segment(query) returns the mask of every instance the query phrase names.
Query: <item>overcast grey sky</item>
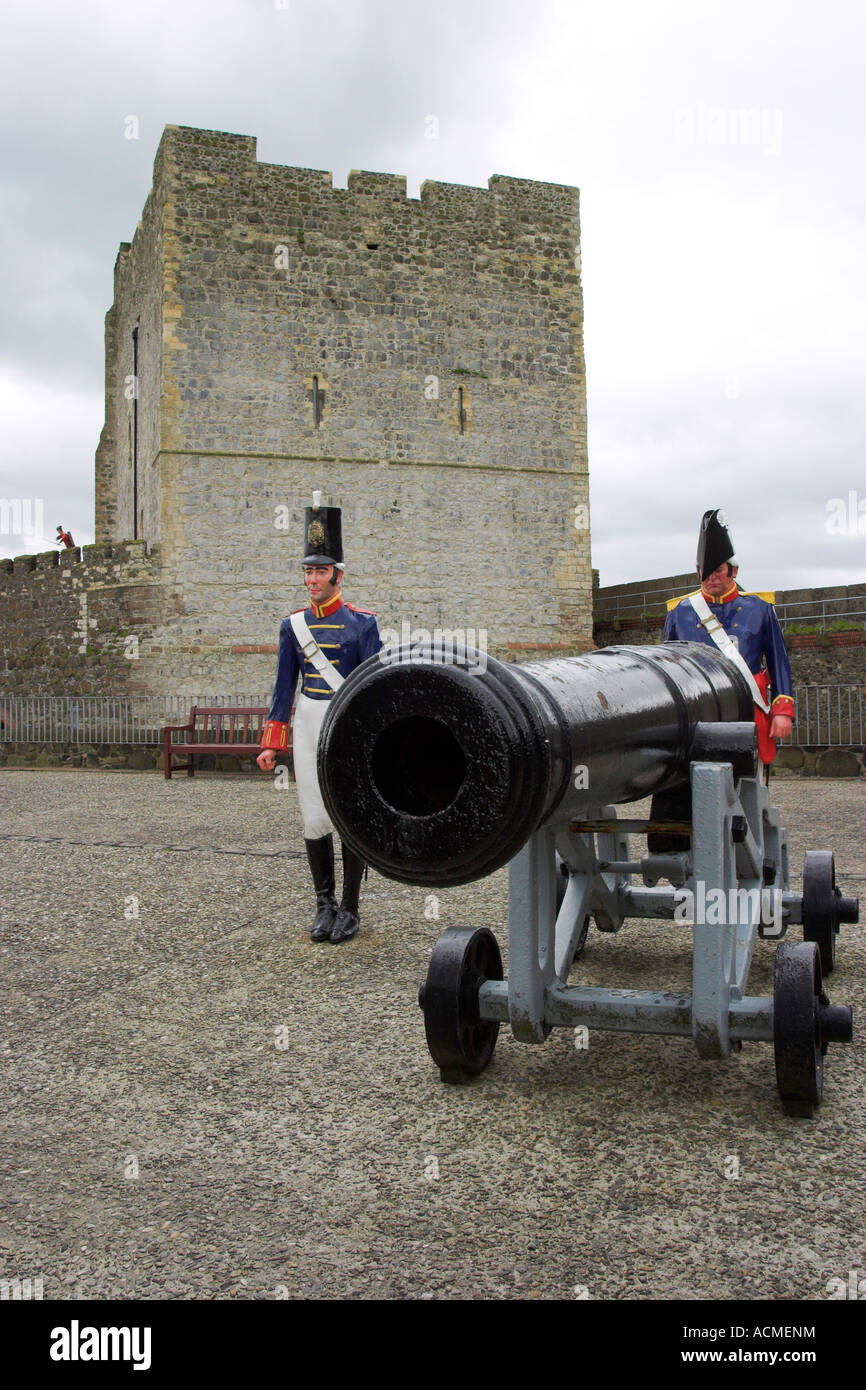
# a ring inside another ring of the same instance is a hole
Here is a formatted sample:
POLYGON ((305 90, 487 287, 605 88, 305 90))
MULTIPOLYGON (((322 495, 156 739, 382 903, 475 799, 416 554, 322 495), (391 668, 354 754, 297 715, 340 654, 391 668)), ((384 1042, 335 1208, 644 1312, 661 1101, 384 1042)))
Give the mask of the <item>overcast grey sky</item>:
POLYGON ((165 124, 183 124, 256 135, 260 160, 332 170, 339 185, 355 167, 406 174, 411 197, 425 178, 484 185, 493 172, 575 185, 581 189, 593 557, 604 584, 687 570, 693 563, 700 514, 709 506, 726 506, 747 588, 861 581, 866 553, 866 337, 864 9, 852 0, 538 0, 47 0, 6 3, 0 76, 2 289, 0 497, 44 499, 44 544, 0 533, 0 555, 50 547, 59 521, 83 544, 93 538, 93 457, 103 419, 103 330, 118 243, 131 239, 150 186, 154 153, 165 124), (135 115, 139 138, 125 136, 135 115))

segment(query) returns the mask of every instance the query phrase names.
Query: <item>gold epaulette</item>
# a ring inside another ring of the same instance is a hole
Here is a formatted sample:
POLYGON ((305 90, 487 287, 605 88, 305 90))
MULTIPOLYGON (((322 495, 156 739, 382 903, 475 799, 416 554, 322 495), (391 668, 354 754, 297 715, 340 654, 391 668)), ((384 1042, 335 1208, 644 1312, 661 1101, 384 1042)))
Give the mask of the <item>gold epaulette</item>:
POLYGON ((695 594, 701 593, 699 588, 691 594, 683 595, 667 600, 666 605, 668 611, 672 610, 681 602, 690 598, 695 594))

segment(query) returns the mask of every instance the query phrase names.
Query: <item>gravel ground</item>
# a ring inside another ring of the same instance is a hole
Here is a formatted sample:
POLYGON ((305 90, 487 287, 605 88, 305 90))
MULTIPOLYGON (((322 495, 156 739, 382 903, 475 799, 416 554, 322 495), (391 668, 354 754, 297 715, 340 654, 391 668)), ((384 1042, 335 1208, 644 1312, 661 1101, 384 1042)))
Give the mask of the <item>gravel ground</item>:
MULTIPOLYGON (((778 1104, 770 1044, 752 1044, 727 1062, 703 1063, 686 1040, 592 1033, 588 1051, 577 1052, 568 1030, 557 1030, 543 1047, 526 1047, 503 1027, 491 1067, 467 1087, 443 1086, 427 1052, 416 994, 439 930, 452 923, 488 925, 505 948, 506 874, 439 895, 439 921, 425 918, 426 893, 370 875, 362 902, 362 935, 344 947, 313 946, 305 931, 312 905, 294 787, 277 792, 266 778, 210 775, 166 781, 153 773, 9 770, 0 774, 3 980, 2 1163, 6 1192, 0 1224, 0 1277, 42 1278, 45 1299, 510 1298, 674 1299, 825 1299, 827 1280, 866 1266, 864 1219, 864 927, 844 927, 829 997, 855 1006, 855 1043, 829 1052, 823 1103, 814 1120, 788 1120, 778 1104)), ((863 781, 778 780, 774 794, 789 830, 795 877, 807 848, 834 848, 842 891, 866 896, 863 781)), ((574 979, 620 987, 688 987, 691 957, 689 929, 630 922, 615 938, 594 931, 574 979)), ((771 991, 772 946, 762 942, 750 977, 750 993, 771 991)))

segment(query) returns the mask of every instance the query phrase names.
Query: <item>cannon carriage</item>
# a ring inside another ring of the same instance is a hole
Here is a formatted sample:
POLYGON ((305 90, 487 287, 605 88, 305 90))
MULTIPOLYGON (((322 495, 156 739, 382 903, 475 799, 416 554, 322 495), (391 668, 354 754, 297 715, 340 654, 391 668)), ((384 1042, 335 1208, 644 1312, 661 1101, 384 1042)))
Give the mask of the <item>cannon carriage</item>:
POLYGON ((701 1058, 725 1058, 749 1041, 773 1042, 778 1091, 787 1114, 808 1117, 821 1099, 827 1045, 852 1038, 851 1008, 829 1004, 823 980, 833 970, 839 925, 858 920, 858 903, 838 891, 832 852, 807 853, 801 894, 790 892, 787 837, 758 770, 750 689, 739 671, 712 647, 693 643, 608 648, 578 657, 510 666, 468 648, 428 643, 381 653, 362 665, 331 702, 319 742, 319 777, 325 802, 341 837, 381 873, 406 883, 442 888, 471 882, 509 864, 509 979, 504 979, 498 943, 490 930, 451 926, 438 938, 419 997, 430 1051, 444 1081, 462 1081, 483 1071, 493 1054, 500 1024, 506 1021, 519 1041, 541 1044, 556 1026, 690 1036, 701 1058), (569 980, 590 926, 615 934, 631 919, 688 922, 693 935, 692 990, 645 991, 581 986, 569 980), (750 996, 747 976, 761 938, 776 942, 773 997, 750 996), (652 794, 668 818, 628 819, 617 808, 652 794), (647 853, 630 858, 629 836, 647 836, 647 853), (802 942, 783 939, 794 924, 802 925, 802 942))

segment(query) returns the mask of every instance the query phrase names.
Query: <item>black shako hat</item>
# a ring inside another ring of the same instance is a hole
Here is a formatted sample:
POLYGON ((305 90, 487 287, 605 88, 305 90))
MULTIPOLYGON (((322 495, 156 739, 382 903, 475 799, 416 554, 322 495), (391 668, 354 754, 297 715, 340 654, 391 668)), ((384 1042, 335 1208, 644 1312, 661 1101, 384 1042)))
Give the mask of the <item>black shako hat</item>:
POLYGON ((711 509, 704 513, 701 523, 697 551, 696 564, 702 582, 721 565, 726 562, 736 564, 735 550, 727 525, 727 514, 721 509, 711 509))
POLYGON ((344 560, 341 517, 341 508, 321 505, 321 492, 313 491, 313 506, 305 509, 304 536, 304 552, 302 564, 332 564, 343 566, 344 560))

